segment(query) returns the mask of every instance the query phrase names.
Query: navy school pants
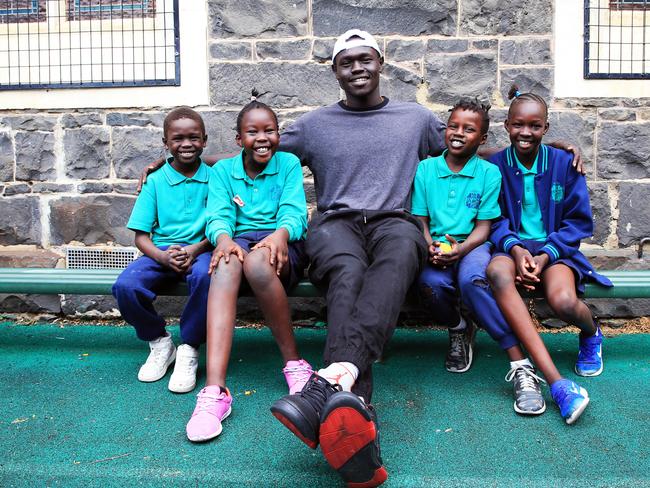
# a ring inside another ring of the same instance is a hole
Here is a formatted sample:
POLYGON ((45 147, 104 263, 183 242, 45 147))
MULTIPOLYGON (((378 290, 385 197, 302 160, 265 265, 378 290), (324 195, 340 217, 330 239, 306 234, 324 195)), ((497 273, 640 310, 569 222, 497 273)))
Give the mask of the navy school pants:
MULTIPOLYGON (((208 269, 212 251, 200 254, 195 260, 189 273, 184 276, 178 274, 146 256, 142 256, 129 264, 119 276, 111 289, 117 301, 119 309, 124 319, 135 328, 137 337, 145 341, 151 341, 165 335, 166 322, 154 309, 153 304, 158 292, 168 286, 186 280, 188 287, 188 298, 180 319, 180 334, 183 342, 195 346, 202 344, 206 339, 207 298, 211 279, 208 269)), ((169 246, 161 246, 160 249, 164 250, 169 246)))
POLYGON ((392 336, 406 293, 415 280, 426 259, 427 248, 419 221, 409 214, 401 211, 346 211, 333 212, 312 219, 307 233, 306 249, 311 261, 310 278, 314 284, 326 290, 328 321, 326 344, 323 358, 326 366, 334 362, 351 362, 359 368, 360 374, 352 390, 369 402, 372 394, 372 363, 381 356, 385 344, 392 336))
POLYGON ((510 328, 500 310, 492 294, 486 275, 486 270, 491 258, 491 243, 485 243, 473 250, 453 265, 444 269, 427 264, 418 280, 419 289, 425 304, 431 312, 435 321, 445 326, 452 327, 458 325, 460 320, 459 307, 461 300, 478 323, 504 350, 520 343, 510 328))

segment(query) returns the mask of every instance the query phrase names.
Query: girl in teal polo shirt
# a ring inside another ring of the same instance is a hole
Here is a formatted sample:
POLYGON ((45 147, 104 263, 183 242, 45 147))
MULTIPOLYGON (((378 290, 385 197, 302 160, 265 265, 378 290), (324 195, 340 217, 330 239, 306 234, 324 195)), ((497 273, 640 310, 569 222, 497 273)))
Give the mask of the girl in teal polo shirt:
POLYGON ((235 320, 237 298, 241 285, 250 287, 277 342, 285 364, 283 371, 291 394, 300 391, 312 373, 311 364, 300 358, 294 338, 286 290, 294 286, 302 276, 307 263, 302 240, 307 228, 307 210, 300 162, 294 155, 276 151, 280 140, 276 115, 268 106, 256 100, 257 93, 253 90, 253 100, 238 114, 236 142, 243 149, 237 156, 220 161, 213 167, 209 185, 207 237, 215 247, 209 269, 212 279, 208 301, 207 331, 207 384, 198 395, 196 407, 186 429, 190 441, 206 441, 222 433, 222 422, 231 412, 232 397, 226 385, 226 373, 231 349, 235 320))

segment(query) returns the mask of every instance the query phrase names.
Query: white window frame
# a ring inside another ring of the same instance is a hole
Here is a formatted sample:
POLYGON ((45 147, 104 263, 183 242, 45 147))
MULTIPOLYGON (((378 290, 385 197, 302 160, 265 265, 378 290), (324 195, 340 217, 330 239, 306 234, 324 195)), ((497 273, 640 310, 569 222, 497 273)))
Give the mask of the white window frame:
POLYGON ((584 54, 584 0, 563 0, 555 2, 554 29, 555 52, 554 87, 555 98, 575 98, 606 97, 643 98, 650 97, 650 84, 647 79, 633 79, 629 80, 615 79, 591 79, 585 80, 583 76, 584 54))
POLYGON ((125 108, 168 107, 180 105, 199 106, 209 104, 209 84, 207 30, 207 9, 205 0, 181 0, 179 5, 180 56, 181 86, 120 87, 116 88, 77 88, 30 90, 14 90, 0 91, 0 106, 4 109, 30 109, 125 108))

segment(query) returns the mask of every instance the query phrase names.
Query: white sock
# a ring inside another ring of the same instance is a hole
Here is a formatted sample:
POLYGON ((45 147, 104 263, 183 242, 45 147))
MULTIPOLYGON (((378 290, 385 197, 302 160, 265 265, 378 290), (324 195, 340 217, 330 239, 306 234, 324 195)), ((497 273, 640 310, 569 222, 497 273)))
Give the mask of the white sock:
POLYGON ((458 331, 464 330, 466 328, 467 324, 463 316, 461 314, 459 323, 457 326, 449 328, 449 330, 458 331))
POLYGON ((524 359, 510 362, 510 368, 514 368, 518 366, 528 366, 532 368, 534 367, 533 365, 528 358, 524 359))
POLYGON ((328 380, 332 384, 339 384, 343 391, 351 391, 351 389, 359 375, 359 369, 353 364, 349 362, 336 362, 331 364, 327 367, 318 371, 318 375, 328 380))

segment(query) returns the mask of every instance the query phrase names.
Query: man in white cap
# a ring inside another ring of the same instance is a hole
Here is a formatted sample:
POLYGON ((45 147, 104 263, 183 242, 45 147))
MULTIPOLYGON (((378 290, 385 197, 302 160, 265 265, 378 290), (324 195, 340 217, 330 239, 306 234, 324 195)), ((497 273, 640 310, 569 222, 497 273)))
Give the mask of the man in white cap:
POLYGON ((384 345, 391 337, 405 296, 427 257, 427 248, 419 222, 409 212, 411 187, 419 161, 444 151, 444 124, 429 110, 415 103, 396 102, 381 96, 379 85, 383 62, 381 50, 370 33, 354 29, 337 38, 332 55, 333 71, 346 99, 303 115, 281 135, 281 150, 295 153, 314 175, 319 215, 313 218, 309 227, 306 247, 311 260, 310 279, 327 292, 328 324, 324 360, 326 367, 314 373, 301 393, 283 397, 270 408, 276 417, 310 447, 315 448, 319 443, 326 459, 351 486, 376 486, 386 481, 387 475, 380 456, 376 415, 369 403, 372 395, 372 363, 381 356, 384 345))

